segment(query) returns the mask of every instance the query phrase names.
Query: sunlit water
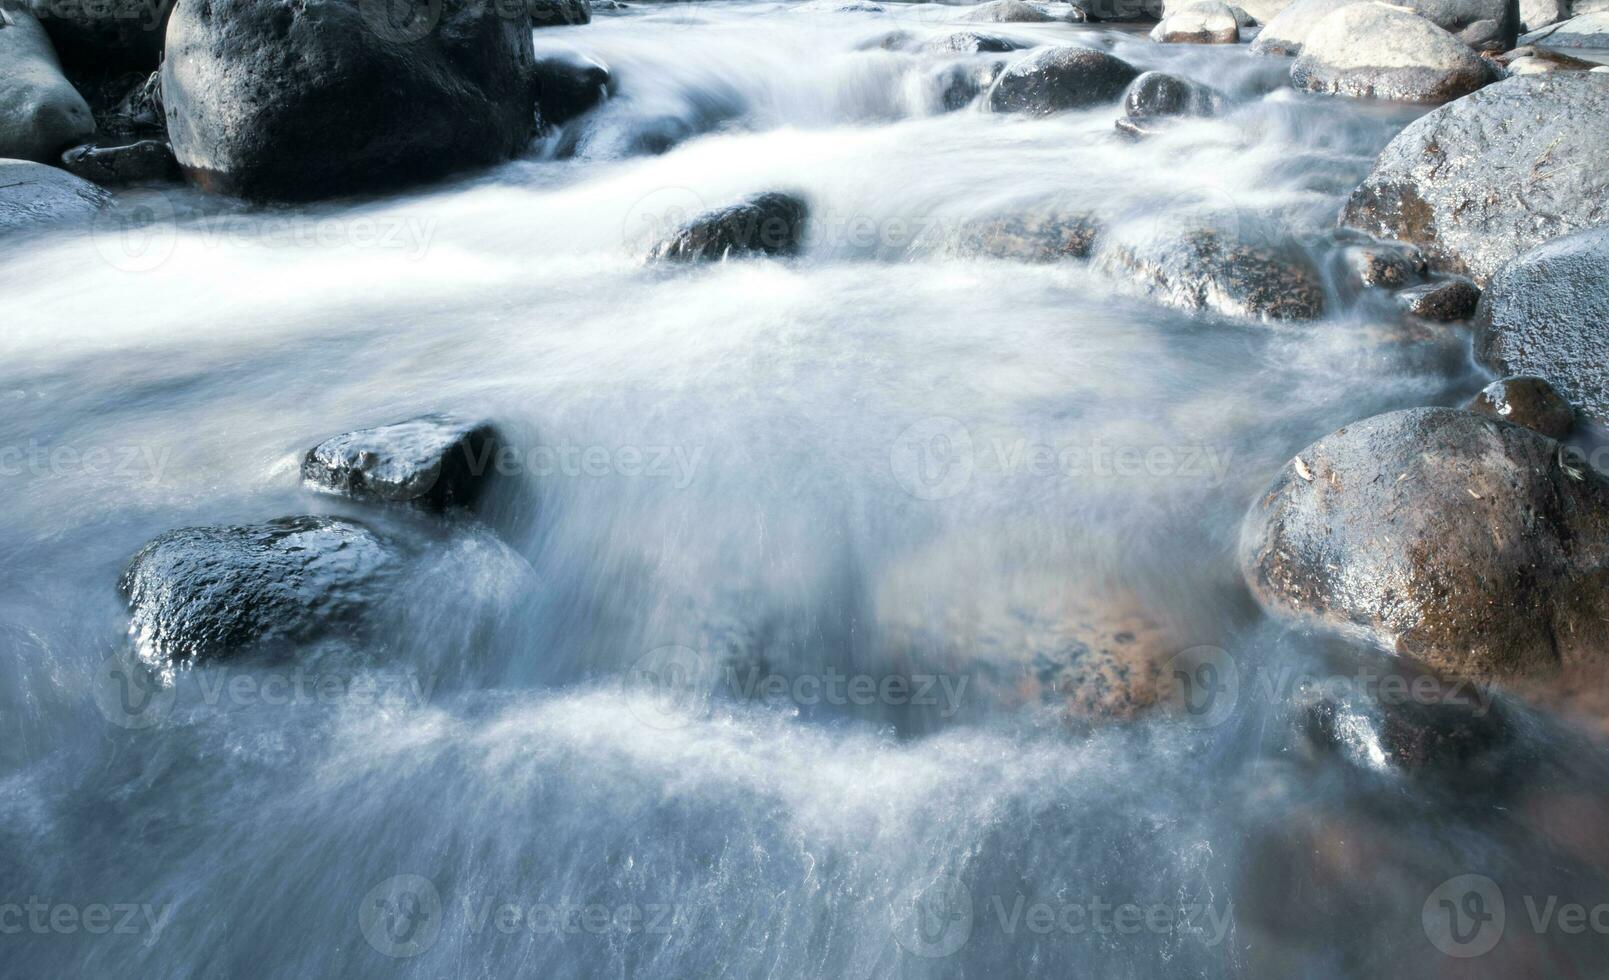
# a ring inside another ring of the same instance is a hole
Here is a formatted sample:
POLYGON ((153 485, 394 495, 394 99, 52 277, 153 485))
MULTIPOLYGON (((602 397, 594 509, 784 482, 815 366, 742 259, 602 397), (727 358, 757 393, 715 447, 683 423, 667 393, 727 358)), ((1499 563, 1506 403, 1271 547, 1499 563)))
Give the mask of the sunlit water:
POLYGON ((1286 633, 1254 611, 1232 557, 1241 514, 1291 453, 1341 424, 1398 407, 1458 403, 1481 384, 1462 331, 1404 332, 1386 303, 1331 279, 1324 321, 1271 326, 1165 309, 1081 261, 1041 265, 955 257, 957 223, 1004 208, 1082 207, 1118 229, 1207 220, 1273 226, 1333 272, 1338 204, 1411 112, 1296 96, 1282 86, 1284 64, 1233 48, 1161 47, 1134 33, 1055 25, 957 25, 965 8, 891 5, 885 14, 757 3, 632 6, 585 27, 539 31, 539 47, 587 52, 616 70, 615 99, 505 167, 405 196, 292 211, 229 209, 184 191, 127 195, 159 218, 138 235, 104 224, 0 244, 0 446, 6 447, 0 602, 0 973, 18 976, 1317 976, 1592 975, 1602 935, 1535 926, 1527 906, 1604 901, 1600 755, 1564 727, 1507 704, 1512 742, 1477 779, 1390 774, 1375 756, 1314 751, 1292 719, 1292 674, 1354 671, 1379 657, 1286 633), (168 527, 344 512, 421 542, 426 555, 379 643, 356 659, 182 673, 155 714, 127 724, 105 682, 131 642, 115 582, 131 553, 168 527), (935 36, 963 28, 1036 44, 1081 41, 1218 86, 1231 108, 1139 144, 1117 139, 1114 106, 1038 120, 942 109, 940 76, 990 58, 883 51, 875 41, 894 29, 935 36), (1091 730, 1020 687, 1036 618, 1118 606, 1143 610, 1180 648, 1219 647, 1239 666, 1239 694, 1211 725, 1177 713, 1091 730), (477 524, 350 506, 299 487, 299 455, 326 435, 435 410, 490 415, 520 455, 477 524), (814 231, 802 257, 667 269, 642 262, 651 239, 680 216, 776 188, 810 200, 814 231), (941 675, 932 697, 741 696, 646 689, 632 667, 669 649, 707 665, 735 651, 784 681, 941 675), (1508 924, 1496 950, 1468 960, 1445 955, 1425 927, 1439 883, 1468 872, 1502 881, 1508 924))

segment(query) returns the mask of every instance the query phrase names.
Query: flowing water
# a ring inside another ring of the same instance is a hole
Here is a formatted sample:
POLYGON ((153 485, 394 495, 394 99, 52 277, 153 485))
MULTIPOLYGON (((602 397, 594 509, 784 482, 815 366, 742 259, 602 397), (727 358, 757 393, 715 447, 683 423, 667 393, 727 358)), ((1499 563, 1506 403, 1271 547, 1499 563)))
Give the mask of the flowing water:
POLYGON ((540 49, 594 55, 615 69, 613 100, 507 166, 401 196, 293 210, 235 208, 179 189, 126 195, 151 220, 1 243, 0 457, 0 974, 58 976, 1587 976, 1603 972, 1603 756, 1559 722, 1504 700, 1504 746, 1468 771, 1396 771, 1367 736, 1326 751, 1297 722, 1303 675, 1346 678, 1388 663, 1377 653, 1284 630, 1255 611, 1233 557, 1242 513, 1286 459, 1326 431, 1384 410, 1461 401, 1482 384, 1463 331, 1403 330, 1385 302, 1347 287, 1331 225, 1345 195, 1412 111, 1294 95, 1279 62, 1232 48, 1153 45, 1142 34, 1063 24, 973 26, 1029 45, 1081 42, 1212 84, 1228 96, 1227 111, 1136 144, 1114 134, 1115 105, 1036 120, 945 107, 946 86, 992 57, 884 50, 886 33, 950 34, 965 8, 892 4, 884 11, 724 1, 630 7, 537 35, 540 49), (359 656, 187 670, 134 711, 115 682, 131 642, 116 582, 130 555, 166 528, 342 512, 417 540, 426 554, 385 634, 359 656), (1327 270, 1324 320, 1274 326, 1164 308, 1089 263, 966 258, 954 247, 961 222, 981 214, 1060 207, 1094 210, 1112 228, 1163 229, 1189 222, 1270 226, 1327 270), (444 521, 346 504, 299 487, 299 455, 327 435, 437 410, 495 418, 514 450, 480 521, 444 521), (1061 622, 1090 616, 1134 621, 1211 666, 1220 708, 1090 727, 1031 681, 1061 622), (653 236, 687 214, 777 188, 809 199, 813 232, 800 257, 663 269, 641 259, 653 236), (1469 873, 1502 883, 1501 942, 1486 952, 1496 897, 1437 887, 1469 873), (1575 931, 1554 913, 1577 904, 1596 917, 1575 931))

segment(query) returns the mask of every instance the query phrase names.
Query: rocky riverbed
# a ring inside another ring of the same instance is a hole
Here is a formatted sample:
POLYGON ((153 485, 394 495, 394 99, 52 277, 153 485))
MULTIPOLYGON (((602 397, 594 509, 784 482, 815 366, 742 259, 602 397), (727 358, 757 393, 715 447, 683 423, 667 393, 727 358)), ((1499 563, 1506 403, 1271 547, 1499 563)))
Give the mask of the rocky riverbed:
POLYGON ((0 1, 0 485, 0 960, 7 975, 1440 977, 1595 976, 1609 951, 1609 649, 1609 367, 1609 28, 1601 4, 1494 0, 994 3, 359 0, 0 1))

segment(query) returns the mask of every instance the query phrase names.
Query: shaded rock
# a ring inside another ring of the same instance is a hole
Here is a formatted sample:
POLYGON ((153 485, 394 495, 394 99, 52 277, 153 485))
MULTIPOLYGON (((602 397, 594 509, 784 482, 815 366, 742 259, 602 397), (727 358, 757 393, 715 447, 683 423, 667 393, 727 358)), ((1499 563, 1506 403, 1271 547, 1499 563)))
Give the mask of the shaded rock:
POLYGON ((808 206, 800 197, 781 193, 764 193, 733 206, 704 214, 652 249, 651 258, 668 261, 716 261, 744 254, 760 254, 780 256, 797 254, 802 248, 809 211, 808 206))
POLYGON ((1240 25, 1234 13, 1227 5, 1216 0, 1203 0, 1182 7, 1176 12, 1170 12, 1150 34, 1152 40, 1163 43, 1232 44, 1240 40, 1240 25))
POLYGON ((55 222, 90 218, 110 199, 102 189, 60 169, 29 161, 0 159, 0 234, 55 222))
POLYGON ((164 139, 148 139, 126 144, 109 144, 91 143, 73 148, 62 155, 61 165, 73 174, 101 185, 116 186, 146 182, 174 180, 181 175, 171 149, 164 139))
POLYGON ((1048 49, 1009 65, 990 89, 988 104, 993 111, 1045 115, 1117 100, 1139 72, 1126 62, 1105 53, 1086 48, 1069 46, 1048 49))
POLYGON ((1609 48, 1609 11, 1585 14, 1529 33, 1519 39, 1522 44, 1554 48, 1580 48, 1603 49, 1609 48))
POLYGON ((368 613, 382 601, 396 582, 402 561, 395 545, 363 525, 349 520, 317 517, 290 517, 255 525, 181 528, 159 536, 136 553, 118 585, 131 613, 130 631, 141 659, 155 668, 202 663, 245 655, 280 655, 296 645, 332 638, 340 640, 362 633, 368 613))
POLYGON ((1559 238, 1532 249, 1502 268, 1483 295, 1476 316, 1475 354, 1480 361, 1502 375, 1527 375, 1547 378, 1586 413, 1600 421, 1609 422, 1609 229, 1601 228, 1559 238))
POLYGON ((1389 650, 1408 655, 1449 677, 1479 679, 1553 675, 1571 661, 1591 661, 1600 654, 1602 617, 1608 612, 1609 484, 1596 474, 1562 466, 1559 444, 1529 429, 1465 411, 1415 409, 1382 415, 1344 427, 1306 448, 1286 466, 1247 514, 1240 543, 1240 563, 1251 590, 1268 612, 1361 635, 1389 650))
POLYGON ((954 63, 946 65, 935 73, 930 80, 934 101, 942 111, 956 111, 969 105, 991 86, 1008 64, 1003 59, 980 64, 966 63, 954 63))
POLYGON ((1148 71, 1136 78, 1125 93, 1123 103, 1126 115, 1115 123, 1119 131, 1132 137, 1148 136, 1165 128, 1167 121, 1181 117, 1202 117, 1214 114, 1221 105, 1222 97, 1215 91, 1196 82, 1160 71, 1148 71))
POLYGON ((922 46, 924 51, 937 54, 954 53, 972 54, 977 53, 1003 53, 1018 50, 1022 46, 1015 42, 991 35, 986 35, 970 32, 960 32, 931 40, 922 46))
POLYGON ((1397 293, 1397 299, 1404 311, 1412 315, 1439 322, 1451 322, 1469 319, 1474 314, 1482 292, 1470 281, 1461 277, 1454 277, 1446 280, 1409 287, 1397 293))
POLYGON ((1079 0, 1078 7, 1084 12, 1086 21, 1091 22, 1130 23, 1156 21, 1164 15, 1165 0, 1079 0))
POLYGON ((0 157, 54 163, 64 149, 86 140, 96 129, 88 104, 65 77, 49 39, 38 20, 26 10, 0 6, 0 157))
POLYGON ((1554 439, 1564 439, 1575 423, 1575 410, 1545 379, 1531 377, 1514 377, 1493 382, 1470 400, 1464 409, 1521 425, 1554 439))
POLYGON ((1058 20, 1040 8, 1018 0, 990 0, 971 9, 961 19, 968 22, 979 23, 1042 23, 1053 22, 1058 20))
POLYGON ((1251 45, 1253 52, 1276 55, 1296 55, 1300 53, 1306 36, 1321 22, 1332 13, 1359 0, 1295 0, 1270 20, 1263 22, 1265 26, 1251 45))
POLYGON ((1353 192, 1342 213, 1342 223, 1377 236, 1420 244, 1434 269, 1467 274, 1483 285, 1505 262, 1546 240, 1609 221, 1609 170, 1582 163, 1609 154, 1609 80, 1589 72, 1510 78, 1433 111, 1405 128, 1383 151, 1365 182, 1353 192))
POLYGON ((1364 286, 1396 290, 1403 287, 1423 275, 1426 265, 1423 255, 1416 247, 1395 243, 1373 243, 1375 244, 1349 246, 1344 251, 1344 259, 1353 276, 1364 286))
POLYGON ((1570 0, 1519 0, 1519 30, 1526 32, 1533 32, 1566 19, 1570 16, 1570 0))
POLYGON ((1323 315, 1324 294, 1318 270, 1298 250, 1249 241, 1212 229, 1197 229, 1161 234, 1140 242, 1118 242, 1101 254, 1099 264, 1111 276, 1134 285, 1164 304, 1188 311, 1208 310, 1228 316, 1267 320, 1308 320, 1323 315))
POLYGON ((1068 258, 1088 258, 1100 229, 1098 222, 1086 212, 1051 209, 973 219, 962 225, 956 246, 956 254, 1037 262, 1048 262, 1068 258))
POLYGON ((303 479, 313 488, 362 500, 415 503, 433 509, 472 505, 490 480, 500 439, 489 422, 465 420, 437 414, 388 425, 345 433, 320 443, 307 454, 301 468, 303 479))
POLYGON ((561 125, 590 111, 607 99, 612 85, 612 76, 608 66, 591 57, 575 52, 560 52, 539 57, 535 66, 540 114, 546 124, 561 125))
POLYGON ((532 26, 536 28, 588 24, 592 21, 593 9, 591 0, 525 0, 528 6, 532 26))
POLYGON ((1301 53, 1292 68, 1291 77, 1295 87, 1321 93, 1422 103, 1439 103, 1459 98, 1497 79, 1493 66, 1455 37, 1419 15, 1385 3, 1354 3, 1330 14, 1306 35, 1301 53))
POLYGON ((175 0, 35 0, 29 4, 44 25, 62 59, 71 69, 95 72, 131 70, 147 73, 157 69, 163 52, 165 29, 175 0))
POLYGON ((160 73, 152 72, 125 90, 124 94, 104 112, 96 114, 101 133, 121 135, 145 135, 166 139, 164 111, 161 100, 160 73))
POLYGON ((352 0, 312 0, 287 7, 261 0, 209 0, 178 5, 170 19, 161 83, 171 145, 186 174, 204 189, 261 200, 307 200, 423 182, 456 170, 500 162, 523 150, 536 131, 534 53, 526 19, 502 17, 495 6, 464 0, 447 0, 399 21, 390 7, 352 0))

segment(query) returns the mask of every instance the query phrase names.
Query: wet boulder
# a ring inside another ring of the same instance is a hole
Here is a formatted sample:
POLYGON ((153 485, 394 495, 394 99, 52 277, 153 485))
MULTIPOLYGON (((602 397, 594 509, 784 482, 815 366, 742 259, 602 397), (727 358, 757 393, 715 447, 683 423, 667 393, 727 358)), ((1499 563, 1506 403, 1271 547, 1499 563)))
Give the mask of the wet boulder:
POLYGON ((1343 258, 1352 277, 1363 286, 1395 290, 1403 287, 1423 275, 1426 265, 1422 253, 1414 246, 1397 243, 1373 243, 1349 246, 1343 250, 1343 258))
POLYGON ((1534 32, 1570 17, 1570 0, 1519 0, 1519 30, 1523 32, 1534 32))
POLYGON ((785 256, 798 254, 804 243, 809 212, 807 203, 798 196, 774 192, 761 194, 729 207, 704 214, 654 246, 650 257, 655 260, 680 262, 717 261, 746 254, 785 256))
POLYGON ((0 157, 54 163, 62 151, 89 138, 95 132, 95 122, 87 103, 64 75, 50 41, 39 21, 25 9, 8 6, 0 8, 0 157))
POLYGON ((1321 22, 1332 13, 1359 0, 1295 0, 1270 20, 1263 21, 1264 27, 1250 47, 1254 52, 1273 55, 1296 55, 1300 53, 1306 36, 1321 22))
POLYGON ((1475 353, 1481 362, 1503 375, 1533 375, 1547 378, 1587 414, 1609 424, 1609 229, 1602 228, 1555 239, 1531 250, 1504 266, 1484 293, 1476 317, 1475 353))
POLYGON ((1207 310, 1228 316, 1271 321, 1311 320, 1323 315, 1324 292, 1320 275, 1310 259, 1295 246, 1247 239, 1238 233, 1208 227, 1156 233, 1142 238, 1115 241, 1097 258, 1099 267, 1114 279, 1133 286, 1168 306, 1188 311, 1207 310))
POLYGON ((437 414, 335 436, 312 448, 302 462, 301 472, 305 483, 316 489, 361 500, 411 503, 435 510, 472 505, 488 484, 499 447, 498 433, 490 423, 437 414))
POLYGON ((1176 118, 1209 116, 1218 111, 1223 98, 1212 89, 1191 80, 1159 71, 1148 71, 1137 77, 1124 94, 1123 105, 1126 114, 1115 123, 1119 131, 1132 137, 1151 135, 1176 118))
POLYGON ((927 80, 928 90, 932 104, 938 109, 945 112, 956 111, 970 105, 990 87, 1007 65, 1003 59, 978 63, 958 62, 945 65, 934 72, 927 80))
POLYGON ((1440 281, 1407 287, 1397 294, 1397 300, 1402 309, 1411 315, 1438 322, 1454 322, 1468 319, 1475 314, 1481 293, 1474 283, 1462 277, 1451 277, 1440 281))
POLYGON ((1586 48, 1591 49, 1609 49, 1609 10, 1595 13, 1587 13, 1531 32, 1520 39, 1520 43, 1556 49, 1586 48))
POLYGON ((308 200, 419 183, 457 170, 501 162, 522 151, 536 131, 534 49, 526 19, 503 17, 496 5, 467 0, 445 0, 401 19, 391 6, 354 0, 313 0, 288 6, 265 0, 201 0, 178 5, 170 19, 161 85, 171 144, 186 175, 205 189, 256 200, 308 200))
POLYGON ((1117 101, 1139 72, 1126 62, 1106 53, 1083 47, 1069 46, 1050 48, 1009 65, 996 81, 988 94, 988 105, 993 111, 1045 115, 1117 101))
POLYGON ((118 186, 178 179, 180 172, 170 146, 162 139, 148 139, 125 143, 91 143, 73 148, 62 155, 61 166, 75 175, 104 186, 118 186))
MULTIPOLYGON (((1517 30, 1517 18, 1511 13, 1507 0, 1413 0, 1397 6, 1418 14, 1474 49, 1500 51, 1512 46, 1517 30)), ((1309 34, 1333 13, 1341 9, 1368 0, 1296 0, 1270 21, 1265 21, 1266 26, 1252 46, 1259 53, 1295 55, 1301 53, 1309 34)), ((1391 67, 1396 63, 1388 60, 1384 67, 1391 67)))
POLYGON ((1048 23, 1058 20, 1039 7, 1017 0, 991 0, 969 10, 961 19, 973 23, 1048 23))
POLYGON ((91 219, 109 199, 109 195, 100 188, 60 169, 29 161, 0 159, 0 234, 62 221, 91 219))
POLYGON ((1165 0, 1079 0, 1077 7, 1084 13, 1084 19, 1090 22, 1129 23, 1154 22, 1164 16, 1165 0))
POLYGON ((1417 14, 1381 2, 1351 4, 1329 15, 1307 34, 1301 53, 1292 67, 1291 78, 1295 87, 1318 93, 1434 104, 1454 100, 1496 80, 1498 74, 1490 62, 1476 54, 1469 46, 1417 14))
POLYGON ((536 63, 536 76, 538 88, 538 104, 543 123, 561 125, 589 112, 608 98, 613 82, 609 67, 597 59, 575 52, 558 52, 539 57, 536 63))
POLYGON ((927 41, 921 48, 926 52, 936 54, 958 54, 1003 53, 1017 50, 1022 46, 1017 43, 997 36, 968 32, 959 32, 927 41))
POLYGON ((364 525, 348 520, 306 516, 283 518, 261 524, 180 528, 157 537, 136 554, 118 584, 131 612, 130 631, 141 659, 156 669, 250 656, 280 656, 294 646, 325 641, 342 642, 362 635, 371 614, 395 586, 404 561, 397 545, 364 525))
POLYGON ((1232 9, 1217 0, 1202 0, 1169 12, 1150 34, 1151 39, 1160 43, 1237 44, 1240 39, 1240 25, 1232 9))
POLYGON ((589 24, 592 20, 593 8, 590 0, 527 0, 531 23, 536 28, 589 24))
POLYGON ((1560 72, 1547 75, 1510 78, 1439 108, 1409 125, 1388 145, 1343 209, 1342 224, 1377 236, 1420 244, 1435 269, 1468 275, 1483 285, 1508 261, 1548 239, 1609 222, 1609 169, 1583 163, 1609 156, 1609 77, 1593 73, 1560 72))
POLYGON ((1593 472, 1566 465, 1559 443, 1521 426, 1469 412, 1436 408, 1398 411, 1349 425, 1308 446, 1287 464, 1247 513, 1240 544, 1240 565, 1253 594, 1269 613, 1361 636, 1452 679, 1543 678, 1601 655, 1602 620, 1609 611, 1609 483, 1593 472))
POLYGON ((961 256, 999 258, 1028 262, 1050 262, 1068 258, 1083 259, 1090 255, 1100 229, 1098 222, 1086 211, 1050 207, 983 216, 968 220, 960 226, 955 252, 961 256))
POLYGON ((1511 377, 1492 382, 1465 405, 1466 410, 1521 425, 1554 439, 1562 439, 1569 434, 1575 422, 1575 409, 1545 379, 1533 377, 1511 377))

